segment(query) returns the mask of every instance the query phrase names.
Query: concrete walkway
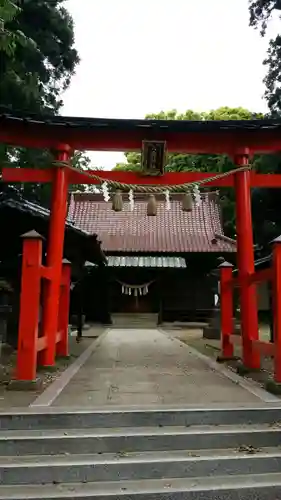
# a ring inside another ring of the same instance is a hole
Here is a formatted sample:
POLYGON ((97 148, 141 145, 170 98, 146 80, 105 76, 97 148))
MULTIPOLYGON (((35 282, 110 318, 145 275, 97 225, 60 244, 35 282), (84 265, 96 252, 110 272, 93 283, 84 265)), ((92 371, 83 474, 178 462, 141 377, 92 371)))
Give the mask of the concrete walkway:
POLYGON ((99 338, 97 346, 91 353, 87 360, 56 398, 53 402, 53 406, 72 406, 77 408, 112 405, 138 406, 143 405, 206 405, 214 403, 237 404, 250 404, 259 403, 261 399, 246 388, 240 386, 234 374, 234 381, 229 379, 221 372, 216 370, 186 345, 157 329, 110 329, 99 338))

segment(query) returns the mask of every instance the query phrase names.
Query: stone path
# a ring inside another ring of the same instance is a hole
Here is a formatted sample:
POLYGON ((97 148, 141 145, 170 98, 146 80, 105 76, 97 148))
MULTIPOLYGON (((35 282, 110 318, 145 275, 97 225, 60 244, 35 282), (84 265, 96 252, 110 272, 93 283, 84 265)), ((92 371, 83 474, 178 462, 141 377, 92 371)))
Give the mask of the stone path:
POLYGON ((88 360, 75 375, 53 403, 54 406, 64 406, 87 407, 110 405, 198 405, 207 405, 213 403, 249 403, 259 403, 260 399, 242 387, 211 368, 201 359, 196 356, 189 347, 157 329, 109 329, 100 339, 100 341, 88 360))

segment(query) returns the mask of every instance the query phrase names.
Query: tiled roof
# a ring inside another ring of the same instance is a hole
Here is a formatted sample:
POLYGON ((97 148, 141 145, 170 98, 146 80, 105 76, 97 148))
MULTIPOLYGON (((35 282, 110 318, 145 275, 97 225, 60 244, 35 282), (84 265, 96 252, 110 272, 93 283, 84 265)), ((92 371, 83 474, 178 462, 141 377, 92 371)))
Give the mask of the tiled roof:
POLYGON ((130 211, 128 203, 124 202, 123 212, 114 212, 111 207, 111 202, 104 202, 100 194, 76 193, 71 196, 68 215, 69 219, 73 221, 76 227, 88 232, 97 234, 102 243, 102 249, 106 252, 140 253, 145 252, 179 253, 194 252, 235 252, 236 248, 235 242, 223 235, 218 198, 218 193, 212 192, 202 196, 203 201, 200 207, 195 207, 190 213, 182 211, 180 198, 171 200, 171 211, 166 210, 164 198, 157 199, 157 216, 147 216, 146 212, 147 206, 147 200, 136 200, 133 212, 130 211))
MULTIPOLYGON (((10 187, 0 194, 0 203, 1 223, 2 233, 8 230, 11 225, 11 218, 17 224, 12 224, 11 231, 11 241, 8 250, 4 249, 0 253, 5 255, 9 252, 13 237, 20 242, 17 231, 28 232, 32 230, 38 231, 45 239, 47 237, 50 214, 50 210, 37 203, 32 202, 20 194, 16 189, 10 187)), ((97 236, 93 231, 91 234, 76 226, 67 218, 65 225, 65 256, 73 261, 82 255, 98 265, 103 265, 107 262, 105 256, 101 249, 97 236)))

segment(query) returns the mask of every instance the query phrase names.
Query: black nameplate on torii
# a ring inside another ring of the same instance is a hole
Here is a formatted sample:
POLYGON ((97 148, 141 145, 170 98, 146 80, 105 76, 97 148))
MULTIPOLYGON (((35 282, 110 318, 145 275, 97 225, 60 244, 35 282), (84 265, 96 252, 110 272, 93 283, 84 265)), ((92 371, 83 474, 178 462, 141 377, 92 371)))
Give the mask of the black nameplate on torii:
POLYGON ((166 156, 166 141, 142 141, 142 173, 145 175, 163 175, 165 170, 166 156))

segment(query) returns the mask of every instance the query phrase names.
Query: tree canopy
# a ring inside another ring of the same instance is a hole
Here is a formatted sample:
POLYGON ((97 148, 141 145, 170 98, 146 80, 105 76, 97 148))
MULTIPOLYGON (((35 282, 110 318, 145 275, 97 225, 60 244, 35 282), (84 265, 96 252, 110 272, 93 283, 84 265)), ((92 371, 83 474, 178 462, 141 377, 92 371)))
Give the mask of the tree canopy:
MULTIPOLYGON (((207 112, 197 112, 192 110, 188 110, 184 113, 179 113, 175 110, 151 114, 146 115, 146 119, 181 120, 246 120, 263 117, 262 113, 253 113, 243 108, 231 108, 226 106, 207 112)), ((210 172, 225 171, 229 169, 233 166, 228 157, 219 155, 194 155, 176 154, 169 154, 167 160, 166 171, 179 171, 197 170, 205 172, 210 172)), ((141 153, 130 152, 125 154, 126 162, 117 164, 114 170, 140 171, 141 167, 141 153)))
MULTIPOLYGON (((262 246, 267 244, 268 241, 281 233, 281 219, 279 207, 279 189, 255 189, 252 194, 253 217, 255 241, 262 246)), ((166 171, 173 171, 177 172, 184 171, 219 172, 225 172, 234 168, 232 161, 227 155, 189 154, 178 154, 174 153, 168 155, 167 160, 166 171)), ((206 113, 201 113, 189 110, 184 113, 179 113, 175 110, 147 115, 146 118, 158 119, 195 120, 247 120, 257 118, 263 118, 262 113, 255 113, 243 108, 222 107, 206 113)), ((225 188, 220 190, 224 227, 226 234, 231 237, 235 237, 235 197, 234 190, 229 188, 225 188)), ((271 172, 281 172, 281 154, 270 155, 257 155, 253 161, 253 168, 258 172, 268 173, 271 172)), ((137 152, 130 152, 125 154, 126 162, 117 164, 114 170, 137 171, 141 171, 141 153, 137 152)))
POLYGON ((0 0, 0 51, 7 55, 11 55, 15 52, 16 44, 25 41, 23 35, 21 31, 12 32, 7 29, 7 23, 12 21, 16 16, 19 12, 19 8, 15 3, 10 0, 0 0))
MULTIPOLYGON (((0 65, 1 69, 0 90, 0 106, 13 110, 31 113, 57 115, 62 105, 62 94, 70 84, 71 78, 79 61, 79 57, 74 45, 74 29, 73 20, 64 6, 64 0, 0 0, 0 65)), ((11 148, 0 144, 0 158, 1 164, 24 167, 43 167, 52 163, 53 159, 50 151, 20 148, 11 148)), ((50 185, 25 184, 22 189, 25 195, 39 202, 48 204, 50 197, 50 185)), ((84 168, 89 165, 90 161, 83 153, 76 152, 72 161, 74 165, 84 168)))
MULTIPOLYGON (((270 40, 266 58, 264 63, 267 67, 267 73, 264 80, 265 86, 265 97, 268 103, 269 109, 272 115, 280 115, 281 109, 281 36, 278 34, 275 38, 270 40)), ((279 18, 281 15, 281 0, 250 0, 249 6, 250 16, 250 25, 255 28, 260 30, 261 36, 265 35, 268 23, 274 14, 279 14, 279 18)))
POLYGON ((79 60, 77 52, 74 46, 74 37, 73 22, 71 17, 63 5, 64 0, 24 0, 17 4, 8 0, 0 0, 0 17, 4 34, 0 56, 1 73, 0 88, 0 104, 19 110, 31 112, 42 112, 57 113, 62 105, 61 94, 68 86, 72 75, 79 60))

